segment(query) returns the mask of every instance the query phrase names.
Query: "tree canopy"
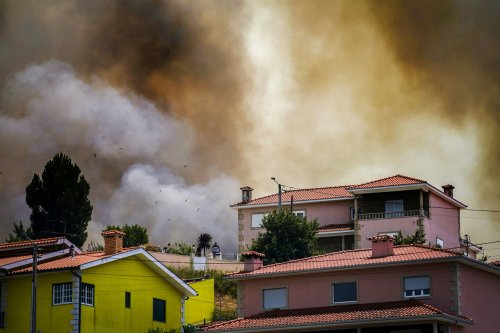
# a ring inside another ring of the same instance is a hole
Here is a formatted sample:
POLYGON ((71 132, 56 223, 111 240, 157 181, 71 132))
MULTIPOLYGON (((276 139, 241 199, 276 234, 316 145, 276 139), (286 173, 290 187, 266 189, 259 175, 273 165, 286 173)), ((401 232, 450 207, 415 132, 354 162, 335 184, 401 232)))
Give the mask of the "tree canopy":
POLYGON ((93 207, 88 198, 90 187, 77 165, 72 163, 71 158, 59 152, 51 160, 46 163, 41 178, 38 174, 34 174, 33 179, 26 189, 26 203, 33 210, 30 216, 32 235, 34 239, 66 235, 67 239, 80 248, 87 238, 87 226, 91 218, 93 207))
POLYGON ((109 230, 119 230, 125 233, 123 244, 124 247, 129 247, 143 245, 147 244, 149 241, 148 233, 146 228, 141 226, 137 224, 131 225, 126 224, 122 226, 109 225, 102 231, 109 230))
POLYGON ((5 239, 6 242, 17 242, 22 241, 33 238, 32 230, 31 227, 29 227, 25 229, 23 224, 20 220, 18 225, 16 222, 13 222, 14 229, 12 235, 10 232, 8 238, 5 239))
POLYGON ((265 254, 264 262, 267 264, 280 262, 307 257, 317 253, 317 240, 316 236, 319 226, 316 219, 308 222, 306 218, 294 215, 288 208, 283 208, 274 211, 263 218, 262 225, 267 230, 263 233, 259 233, 258 237, 254 239, 252 244, 251 249, 265 254))
POLYGON ((202 233, 198 238, 197 243, 197 245, 200 251, 203 250, 203 254, 205 257, 206 253, 206 250, 210 248, 212 244, 212 237, 210 234, 206 233, 202 233))

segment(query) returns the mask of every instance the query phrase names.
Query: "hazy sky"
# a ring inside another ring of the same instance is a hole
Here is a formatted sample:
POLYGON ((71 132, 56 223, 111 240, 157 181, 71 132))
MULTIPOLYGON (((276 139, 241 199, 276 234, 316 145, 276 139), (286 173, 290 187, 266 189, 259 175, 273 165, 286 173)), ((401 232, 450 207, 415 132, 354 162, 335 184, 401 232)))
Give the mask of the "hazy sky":
MULTIPOLYGON (((94 209, 89 238, 102 243, 99 232, 107 224, 141 224, 148 228, 153 243, 160 244, 180 240, 192 243, 201 232, 210 232, 225 250, 235 251, 237 216, 227 205, 240 201, 240 185, 255 187, 254 196, 276 192, 273 176, 286 186, 305 187, 355 184, 400 173, 422 179, 438 187, 449 183, 456 186, 455 197, 475 210, 499 210, 500 42, 500 1, 123 1, 10 1, 0 3, 0 238, 4 238, 17 220, 29 221, 29 211, 24 201, 25 188, 35 173, 41 173, 46 162, 61 150, 79 165, 90 184, 94 209)), ((500 240, 500 213, 469 210, 462 213, 462 232, 478 243, 500 240)), ((500 256, 500 243, 485 245, 491 255, 500 256)))

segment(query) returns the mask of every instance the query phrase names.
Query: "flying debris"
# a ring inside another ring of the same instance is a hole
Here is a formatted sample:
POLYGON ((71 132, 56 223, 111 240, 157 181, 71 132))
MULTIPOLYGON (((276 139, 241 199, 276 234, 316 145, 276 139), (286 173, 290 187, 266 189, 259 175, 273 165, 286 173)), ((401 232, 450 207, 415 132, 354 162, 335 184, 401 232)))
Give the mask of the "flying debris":
POLYGON ((93 153, 94 158, 98 157, 97 156, 96 153, 93 153))
POLYGON ((187 163, 185 166, 184 164, 184 168, 187 168, 188 167, 187 163))

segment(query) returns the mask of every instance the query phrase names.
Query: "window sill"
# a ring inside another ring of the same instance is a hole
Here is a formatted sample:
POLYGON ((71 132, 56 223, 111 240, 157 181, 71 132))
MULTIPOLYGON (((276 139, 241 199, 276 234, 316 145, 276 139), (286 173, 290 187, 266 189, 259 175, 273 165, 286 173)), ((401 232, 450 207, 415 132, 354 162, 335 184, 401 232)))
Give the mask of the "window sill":
POLYGON ((343 305, 352 304, 356 304, 358 303, 357 299, 356 301, 351 301, 337 302, 333 302, 332 305, 343 305))

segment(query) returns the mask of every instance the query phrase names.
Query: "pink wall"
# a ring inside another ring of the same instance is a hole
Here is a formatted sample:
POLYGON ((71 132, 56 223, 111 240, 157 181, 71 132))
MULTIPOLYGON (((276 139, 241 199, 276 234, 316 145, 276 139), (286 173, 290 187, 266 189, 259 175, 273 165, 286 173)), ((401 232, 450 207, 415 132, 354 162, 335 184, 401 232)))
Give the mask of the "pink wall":
POLYGON ((431 194, 429 199, 430 207, 430 220, 426 219, 424 221, 424 229, 426 233, 426 238, 432 245, 436 245, 436 238, 438 237, 444 241, 444 248, 446 248, 458 251, 460 234, 459 215, 459 209, 443 199, 435 195, 431 194))
MULTIPOLYGON (((307 219, 312 220, 317 218, 320 226, 331 224, 342 224, 351 223, 350 218, 350 209, 354 204, 353 200, 343 200, 337 201, 319 203, 299 204, 294 205, 293 210, 305 210, 307 219)), ((277 206, 272 207, 260 207, 244 209, 241 210, 243 215, 243 229, 241 233, 243 237, 242 246, 251 245, 251 240, 257 236, 259 232, 264 232, 265 228, 251 228, 251 215, 257 213, 269 213, 276 209, 277 206)))
POLYGON ((474 320, 476 324, 470 327, 467 327, 462 331, 467 333, 492 332, 499 332, 498 318, 500 313, 500 277, 492 273, 481 271, 470 267, 462 266, 459 269, 461 297, 460 295, 461 305, 461 314, 474 320))
POLYGON ((361 248, 371 248, 371 241, 368 240, 368 238, 380 233, 391 232, 396 232, 401 231, 403 235, 414 234, 417 229, 417 223, 418 217, 412 216, 414 217, 407 217, 388 219, 364 220, 359 220, 360 229, 359 231, 361 236, 360 245, 361 248))
POLYGON ((239 281, 243 299, 244 311, 241 315, 248 316, 262 311, 262 289, 284 287, 288 288, 288 308, 302 308, 326 306, 332 305, 331 285, 335 282, 357 281, 358 291, 358 303, 370 303, 403 300, 403 277, 412 276, 429 275, 431 279, 431 297, 421 298, 424 302, 446 311, 453 311, 453 304, 449 302, 452 297, 451 278, 450 280, 451 269, 449 264, 435 264, 423 266, 392 267, 338 272, 320 273, 312 275, 303 275, 291 277, 267 278, 243 281, 239 281))

